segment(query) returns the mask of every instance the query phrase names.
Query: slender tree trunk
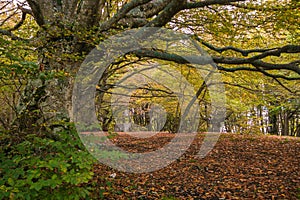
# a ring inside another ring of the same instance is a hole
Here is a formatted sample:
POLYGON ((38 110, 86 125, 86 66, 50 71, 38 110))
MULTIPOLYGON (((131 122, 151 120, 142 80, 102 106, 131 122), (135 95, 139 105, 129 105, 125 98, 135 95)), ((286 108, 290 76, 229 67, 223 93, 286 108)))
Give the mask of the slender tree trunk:
POLYGON ((278 127, 277 123, 278 125, 277 115, 275 114, 273 114, 269 116, 271 125, 270 127, 270 131, 268 131, 272 134, 278 134, 278 127))
POLYGON ((284 112, 284 118, 283 131, 283 135, 288 136, 289 134, 289 123, 288 112, 286 109, 284 112))

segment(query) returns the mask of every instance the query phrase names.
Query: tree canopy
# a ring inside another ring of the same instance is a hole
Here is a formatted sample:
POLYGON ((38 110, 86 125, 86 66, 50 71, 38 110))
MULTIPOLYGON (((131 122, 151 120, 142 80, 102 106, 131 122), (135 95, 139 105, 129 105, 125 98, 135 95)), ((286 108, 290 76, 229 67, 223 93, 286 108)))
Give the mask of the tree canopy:
MULTIPOLYGON (((43 81, 33 88, 44 86, 52 95, 57 105, 50 109, 55 110, 65 106, 65 112, 70 109, 70 100, 72 80, 85 56, 99 43, 109 37, 125 30, 141 27, 165 27, 188 35, 210 54, 219 72, 223 74, 223 82, 226 86, 229 96, 228 110, 235 111, 237 104, 241 112, 246 112, 255 107, 267 106, 269 111, 279 108, 286 104, 296 101, 299 95, 299 81, 300 77, 299 56, 300 51, 299 40, 299 1, 271 1, 225 0, 184 1, 164 0, 101 1, 103 0, 44 1, 40 0, 12 1, 1 1, 1 27, 0 32, 3 36, 3 44, 7 44, 2 54, 6 59, 11 60, 8 55, 12 55, 16 58, 37 64, 34 68, 43 80, 52 77, 70 77, 65 80, 63 85, 52 85, 43 81), (278 97, 289 100, 287 102, 274 103, 278 97), (63 87, 70 88, 65 91, 57 92, 63 87), (19 50, 15 51, 12 45, 16 45, 19 50), (238 100, 241 95, 247 100, 238 100)), ((160 49, 141 49, 130 53, 138 59, 133 62, 143 59, 157 59, 179 64, 197 64, 201 55, 194 54, 188 62, 179 55, 160 49)), ((111 67, 106 77, 115 80, 114 76, 119 73, 118 68, 111 67)), ((107 93, 113 86, 113 82, 104 90, 98 90, 107 93)), ((291 108, 298 113, 298 107, 293 102, 291 108)), ((98 88, 104 88, 102 84, 107 83, 103 79, 98 88)), ((40 93, 40 97, 36 99, 38 103, 44 94, 40 93)), ((40 115, 35 117, 34 121, 43 117, 40 115)), ((35 109, 46 106, 36 105, 35 109)), ((15 65, 16 59, 12 59, 15 65)), ((32 100, 26 99, 27 103, 32 100)), ((103 113, 108 111, 98 111, 103 113)))

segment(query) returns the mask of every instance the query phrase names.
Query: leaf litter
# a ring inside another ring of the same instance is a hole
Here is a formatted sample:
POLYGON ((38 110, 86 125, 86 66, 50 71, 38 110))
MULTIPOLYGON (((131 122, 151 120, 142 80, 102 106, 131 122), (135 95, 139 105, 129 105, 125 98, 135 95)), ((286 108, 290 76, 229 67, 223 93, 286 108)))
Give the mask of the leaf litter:
MULTIPOLYGON (((138 174, 121 172, 99 163, 94 166, 95 177, 90 184, 93 184, 95 189, 92 193, 93 197, 100 199, 193 199, 197 200, 206 199, 216 200, 229 199, 299 199, 300 191, 300 138, 272 136, 227 134, 222 134, 214 148, 207 156, 201 159, 195 156, 199 150, 205 134, 198 134, 188 150, 183 155, 168 166, 152 173, 142 173, 138 174)), ((115 138, 111 139, 114 143, 126 151, 133 152, 146 152, 153 151, 166 145, 174 136, 174 134, 166 133, 160 133, 149 138, 136 138, 120 132, 115 138)))

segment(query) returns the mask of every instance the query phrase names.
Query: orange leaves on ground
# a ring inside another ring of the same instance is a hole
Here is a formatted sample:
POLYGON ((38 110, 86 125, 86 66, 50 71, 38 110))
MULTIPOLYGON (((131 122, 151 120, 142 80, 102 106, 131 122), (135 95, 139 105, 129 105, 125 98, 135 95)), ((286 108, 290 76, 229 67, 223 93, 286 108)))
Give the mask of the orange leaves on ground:
MULTIPOLYGON (((135 174, 119 172, 101 164, 95 165, 94 171, 95 175, 94 183, 101 185, 105 185, 108 180, 111 184, 109 194, 105 195, 105 199, 179 199, 296 199, 300 192, 300 139, 269 136, 238 135, 226 134, 222 135, 214 149, 204 159, 200 159, 195 156, 201 145, 204 136, 200 134, 185 154, 170 165, 158 171, 150 173, 135 174), (115 178, 110 178, 109 174, 117 173, 115 178)), ((114 139, 115 144, 128 150, 132 147, 131 152, 146 152, 150 150, 154 150, 165 145, 174 135, 165 133, 161 133, 151 138, 145 139, 135 139, 123 134, 114 139)))

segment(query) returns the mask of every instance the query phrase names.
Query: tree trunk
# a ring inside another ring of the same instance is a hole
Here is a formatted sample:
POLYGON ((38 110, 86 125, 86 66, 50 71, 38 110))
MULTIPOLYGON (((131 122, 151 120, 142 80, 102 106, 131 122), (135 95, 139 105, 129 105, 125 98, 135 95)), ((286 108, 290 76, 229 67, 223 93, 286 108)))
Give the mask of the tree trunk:
POLYGON ((289 134, 289 123, 288 112, 289 114, 288 110, 285 110, 283 114, 284 116, 283 132, 283 135, 288 136, 289 134))
MULTIPOLYGON (((58 72, 56 73, 64 73, 59 77, 51 77, 51 70, 46 70, 40 73, 39 78, 30 80, 24 91, 24 98, 20 100, 19 106, 20 110, 19 115, 15 123, 21 129, 31 129, 41 124, 50 122, 51 123, 56 122, 69 121, 72 106, 71 101, 74 78, 73 76, 67 76, 75 70, 69 70, 65 67, 64 71, 58 72)), ((49 60, 49 65, 52 69, 55 64, 51 65, 56 61, 49 60)), ((77 62, 74 62, 73 65, 76 66, 77 62)), ((61 64, 65 66, 66 62, 61 64)))
POLYGON ((269 129, 269 133, 274 134, 278 134, 278 127, 277 122, 278 124, 277 115, 278 114, 270 114, 269 116, 269 120, 271 125, 269 129))
POLYGON ((39 124, 50 122, 68 121, 70 117, 72 106, 71 101, 74 79, 77 72, 84 57, 82 55, 89 53, 93 46, 86 42, 86 38, 80 38, 87 35, 100 20, 103 16, 103 12, 98 11, 104 8, 106 1, 102 0, 68 1, 28 0, 27 1, 31 8, 33 16, 40 27, 39 33, 35 39, 35 43, 38 44, 38 53, 40 69, 40 73, 39 77, 30 81, 24 92, 24 98, 20 100, 19 107, 19 115, 14 123, 21 129, 30 129, 39 124))

